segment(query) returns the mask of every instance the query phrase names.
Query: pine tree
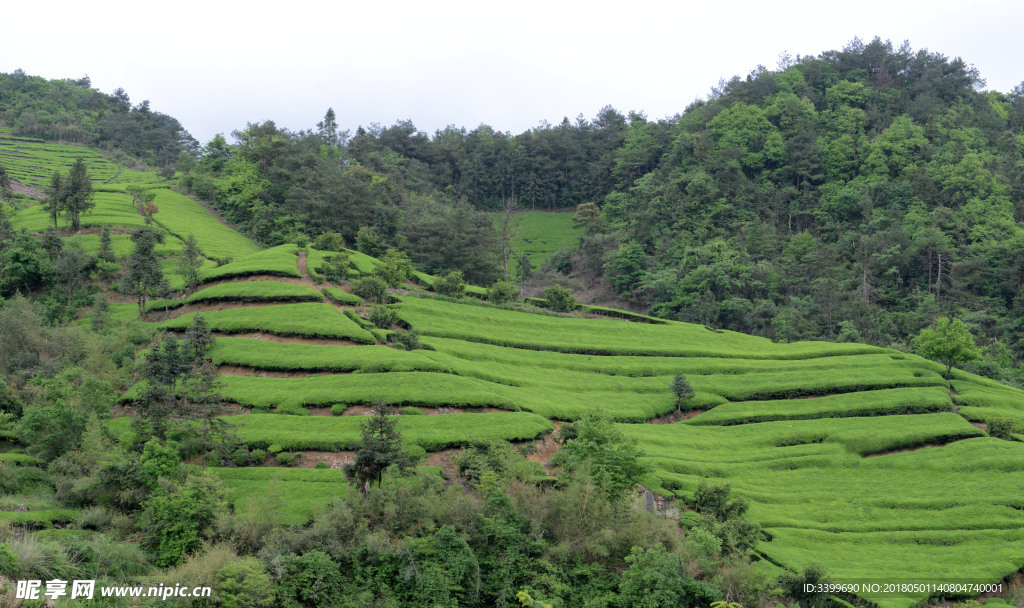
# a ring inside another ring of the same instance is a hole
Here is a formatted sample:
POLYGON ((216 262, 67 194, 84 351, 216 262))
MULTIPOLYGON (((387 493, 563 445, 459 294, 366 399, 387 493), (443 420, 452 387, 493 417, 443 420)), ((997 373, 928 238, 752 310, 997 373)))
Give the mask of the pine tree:
POLYGON ((64 211, 64 201, 67 190, 64 179, 58 170, 55 170, 51 177, 50 183, 46 190, 47 198, 42 201, 41 205, 47 212, 53 224, 54 231, 58 228, 57 223, 58 216, 64 211))
POLYGON ((199 273, 202 266, 202 258, 197 245, 194 235, 189 234, 183 242, 183 248, 177 264, 177 269, 179 273, 185 280, 187 292, 191 293, 197 285, 199 280, 199 273))
POLYGON ((134 244, 134 248, 126 263, 126 274, 121 283, 121 293, 137 299, 140 317, 144 314, 146 302, 152 298, 167 295, 170 291, 170 286, 161 269, 155 251, 155 246, 163 241, 163 234, 149 227, 142 227, 132 233, 131 238, 134 244))
POLYGON ((112 244, 110 232, 108 226, 104 225, 101 232, 99 243, 99 248, 97 254, 97 259, 109 263, 113 263, 116 259, 112 249, 112 244))
POLYGON ((67 187, 67 195, 63 202, 65 211, 70 222, 72 231, 77 232, 80 228, 80 214, 87 212, 95 206, 93 199, 94 194, 89 175, 83 159, 79 157, 73 166, 65 183, 67 187))
POLYGON ((345 475, 359 484, 360 490, 364 497, 368 494, 371 483, 375 482, 380 485, 384 471, 394 464, 404 476, 412 466, 412 461, 408 454, 401 449, 401 437, 397 430, 397 419, 394 415, 394 408, 381 399, 377 401, 372 416, 365 422, 361 424, 361 441, 356 453, 356 460, 344 466, 345 475))
POLYGON ((91 317, 91 325, 94 332, 101 332, 106 325, 109 315, 109 303, 107 299, 102 293, 97 293, 91 317))
POLYGON ((681 409, 683 401, 693 398, 695 394, 694 390, 686 378, 682 371, 678 371, 675 375, 672 382, 671 389, 677 400, 676 404, 678 412, 681 409))

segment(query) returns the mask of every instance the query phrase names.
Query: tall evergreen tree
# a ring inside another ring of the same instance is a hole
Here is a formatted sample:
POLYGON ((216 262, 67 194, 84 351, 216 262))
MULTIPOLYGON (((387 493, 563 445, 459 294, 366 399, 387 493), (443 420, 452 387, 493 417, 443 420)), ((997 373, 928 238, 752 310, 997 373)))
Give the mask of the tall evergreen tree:
POLYGON ((180 275, 185 279, 186 289, 189 294, 197 287, 199 279, 199 274, 203 261, 196 242, 194 235, 189 234, 183 242, 183 247, 177 265, 177 269, 180 275))
POLYGON ((376 482, 379 487, 385 470, 394 464, 403 475, 413 466, 409 456, 401 447, 401 437, 397 430, 397 418, 394 414, 394 408, 381 399, 376 403, 373 413, 366 422, 361 423, 361 441, 356 453, 356 460, 344 466, 345 475, 359 484, 360 491, 365 497, 368 493, 371 483, 376 482))
POLYGON ((137 299, 140 317, 144 314, 146 301, 155 297, 162 297, 170 293, 170 286, 160 267, 158 258, 155 252, 155 246, 163 242, 164 238, 162 233, 150 227, 142 227, 132 232, 131 239, 134 244, 134 248, 126 263, 126 274, 121 283, 121 293, 137 299))
POLYGON ((80 214, 87 212, 96 206, 93 200, 94 194, 90 177, 83 159, 79 157, 73 166, 66 181, 68 192, 63 204, 74 233, 80 229, 80 214))

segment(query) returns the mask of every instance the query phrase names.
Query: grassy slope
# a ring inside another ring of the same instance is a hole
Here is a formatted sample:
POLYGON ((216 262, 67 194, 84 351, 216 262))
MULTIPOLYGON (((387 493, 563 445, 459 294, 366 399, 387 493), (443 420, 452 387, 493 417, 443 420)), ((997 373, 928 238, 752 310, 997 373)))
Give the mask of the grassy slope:
MULTIPOLYGON (((513 221, 518 231, 518 237, 512 243, 517 259, 520 252, 528 254, 535 269, 545 263, 552 253, 564 247, 570 248, 576 245, 582 230, 572 227, 571 220, 574 214, 540 211, 527 211, 514 214, 513 221)), ((493 216, 496 226, 500 227, 504 215, 496 212, 493 216)))

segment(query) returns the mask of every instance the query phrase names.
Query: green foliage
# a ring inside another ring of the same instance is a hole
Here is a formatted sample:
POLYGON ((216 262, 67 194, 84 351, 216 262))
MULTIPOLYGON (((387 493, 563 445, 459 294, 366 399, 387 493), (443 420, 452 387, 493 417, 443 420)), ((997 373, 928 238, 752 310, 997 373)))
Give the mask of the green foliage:
POLYGON ((952 366, 972 361, 981 355, 981 350, 975 346, 974 338, 961 320, 955 318, 951 321, 945 317, 941 317, 936 320, 935 327, 922 329, 914 341, 915 350, 924 357, 938 360, 946 366, 946 377, 952 379, 952 366))
POLYGON ((420 340, 418 332, 411 330, 400 330, 393 333, 391 338, 397 346, 406 351, 411 351, 426 348, 420 340))
POLYGON ((466 283, 462 271, 451 271, 434 282, 433 288, 438 294, 450 297, 461 297, 465 292, 466 283))
POLYGON ((682 371, 678 371, 673 378, 671 386, 672 393, 676 398, 677 409, 681 409, 683 401, 691 399, 695 396, 695 392, 693 388, 682 371))
POLYGON ((496 304, 504 304, 516 300, 520 293, 518 288, 514 285, 506 281, 498 280, 487 290, 487 300, 496 304))
POLYGON ((318 235, 313 241, 311 245, 315 250, 341 252, 345 247, 344 237, 340 234, 336 232, 325 232, 318 235))
POLYGON ((385 281, 375 275, 363 278, 356 283, 354 290, 355 294, 369 301, 381 304, 385 303, 387 296, 386 292, 388 285, 385 281))
POLYGON ((211 536, 216 518, 226 511, 226 503, 221 489, 215 478, 208 476, 190 476, 180 488, 171 492, 157 493, 144 503, 139 525, 145 536, 147 546, 155 552, 157 564, 162 566, 177 565, 185 556, 198 548, 203 540, 211 536))
MULTIPOLYGON (((366 344, 376 344, 375 338, 329 304, 303 303, 299 304, 286 304, 270 307, 244 308, 210 311, 204 314, 212 331, 228 333, 266 332, 287 336, 291 335, 313 338, 347 339, 366 344)), ((196 313, 191 313, 160 323, 158 327, 166 329, 184 330, 191 322, 196 313)))
POLYGON ((144 227, 133 231, 131 238, 135 248, 126 263, 126 273, 120 283, 121 293, 136 299, 140 317, 144 313, 146 302, 150 299, 167 296, 170 291, 170 286, 159 265, 158 259, 154 250, 157 244, 162 243, 164 238, 162 233, 148 227, 144 227))
POLYGON ((324 257, 325 262, 318 270, 328 282, 339 284, 351 278, 353 273, 349 256, 346 251, 332 255, 324 257))
POLYGON ((996 437, 1002 439, 1011 440, 1014 434, 1017 430, 1015 422, 1011 419, 1005 418, 991 418, 987 420, 987 428, 988 432, 992 437, 996 437))
POLYGON ((785 575, 779 578, 778 585, 784 592, 802 608, 818 608, 828 605, 829 594, 822 591, 815 590, 818 585, 826 585, 831 582, 824 567, 818 563, 805 566, 799 573, 785 575), (810 585, 809 591, 807 586, 810 585))
POLYGON ((388 287, 397 288, 412 276, 412 269, 411 262, 405 253, 396 249, 388 249, 385 253, 379 264, 374 268, 373 275, 383 281, 388 287))
POLYGON ((377 258, 381 257, 388 248, 375 228, 368 226, 364 226, 359 229, 357 236, 357 250, 369 256, 377 258))
POLYGON ((183 278, 187 291, 192 292, 196 287, 199 281, 200 273, 202 266, 202 260, 200 255, 195 237, 191 234, 183 241, 183 246, 177 267, 178 274, 183 278))
POLYGON ((389 329, 397 323, 399 318, 397 311, 391 307, 380 305, 375 305, 370 310, 368 315, 369 321, 379 328, 384 329, 389 329))
POLYGON ((678 555, 667 552, 662 547, 648 548, 634 547, 625 559, 629 566, 623 574, 620 590, 620 600, 624 605, 639 608, 665 608, 681 606, 694 607, 708 606, 721 598, 721 593, 709 584, 687 577, 682 561, 678 555))
POLYGON ((645 475, 653 470, 651 465, 640 460, 645 454, 634 439, 628 438, 616 427, 606 412, 595 412, 587 415, 575 424, 575 437, 566 441, 555 459, 570 471, 587 467, 596 484, 613 497, 621 497, 645 475))
POLYGON ((354 462, 344 465, 345 475, 358 484, 364 496, 368 493, 371 482, 375 482, 380 485, 384 471, 393 466, 402 475, 407 474, 412 465, 411 459, 401 447, 401 437, 397 430, 397 421, 394 416, 394 408, 381 399, 374 406, 373 413, 368 420, 360 424, 361 438, 358 445, 354 462))
POLYGON ((227 564, 216 573, 218 584, 217 600, 220 608, 270 608, 276 605, 276 590, 270 577, 266 572, 261 562, 254 558, 243 558, 227 564))
POLYGON ((330 608, 340 605, 342 598, 340 594, 343 578, 338 565, 323 551, 312 551, 289 559, 286 563, 286 569, 280 583, 280 597, 285 607, 318 608, 330 608))
POLYGON ((579 305, 577 299, 572 294, 572 290, 562 285, 555 284, 550 286, 544 290, 544 297, 549 308, 557 312, 568 312, 576 309, 579 305))

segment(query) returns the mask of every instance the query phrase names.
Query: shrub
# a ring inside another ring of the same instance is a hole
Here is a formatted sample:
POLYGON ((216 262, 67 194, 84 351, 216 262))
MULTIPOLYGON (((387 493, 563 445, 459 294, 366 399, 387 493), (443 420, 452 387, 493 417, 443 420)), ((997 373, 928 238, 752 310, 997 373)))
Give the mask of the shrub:
POLYGON ((548 287, 544 292, 544 296, 550 309, 559 312, 566 312, 574 310, 579 306, 578 301, 572 294, 572 290, 564 286, 555 284, 548 287))
POLYGON ((339 252, 345 248, 345 244, 343 236, 336 232, 327 232, 319 235, 313 240, 312 245, 314 249, 325 251, 332 251, 339 252))
POLYGON ((389 287, 396 288, 412 276, 412 268, 410 258, 403 252, 393 248, 387 250, 380 263, 375 266, 373 271, 373 275, 383 280, 389 287))
POLYGON ((323 265, 318 269, 323 275, 325 280, 337 284, 349 279, 352 275, 351 262, 348 254, 344 252, 325 257, 323 265))
POLYGON ((364 278, 357 282, 354 291, 357 295, 369 301, 381 304, 385 303, 386 291, 388 286, 386 282, 380 278, 375 276, 372 276, 364 278))
POLYGON ((267 453, 266 450, 260 449, 254 449, 250 455, 250 459, 253 464, 260 465, 265 461, 267 453))
POLYGON ((519 291, 517 287, 510 282, 498 280, 488 289, 487 296, 488 301, 498 304, 503 304, 517 299, 519 295, 519 291))
POLYGON ((395 325, 398 321, 398 313, 393 309, 383 305, 374 305, 369 312, 369 320, 376 326, 382 329, 388 329, 395 325))
POLYGON ((16 555, 10 549, 7 544, 0 544, 0 574, 12 579, 18 574, 18 560, 16 555))
POLYGON ((405 350, 414 350, 426 348, 421 343, 417 332, 410 330, 402 330, 394 333, 393 340, 396 345, 401 347, 405 350))
POLYGON ((384 252, 386 248, 382 238, 374 227, 361 227, 357 234, 357 249, 361 252, 373 257, 380 257, 384 252))
POLYGON ((435 281, 433 286, 435 291, 439 294, 451 297, 458 297, 464 294, 466 284, 462 271, 452 271, 435 281))
POLYGON ((326 469, 330 468, 329 464, 325 461, 321 460, 318 460, 315 464, 315 468, 318 469, 326 469))
POLYGON ((1015 433, 1015 426, 1013 420, 1006 418, 992 418, 987 421, 987 429, 989 434, 994 437, 1011 441, 1013 433, 1015 433))
POLYGON ((232 460, 236 466, 246 466, 250 461, 250 455, 249 451, 243 448, 238 448, 232 455, 232 460))
POLYGON ((291 466, 295 459, 295 454, 290 452, 281 452, 276 455, 276 459, 278 463, 282 466, 291 466))

